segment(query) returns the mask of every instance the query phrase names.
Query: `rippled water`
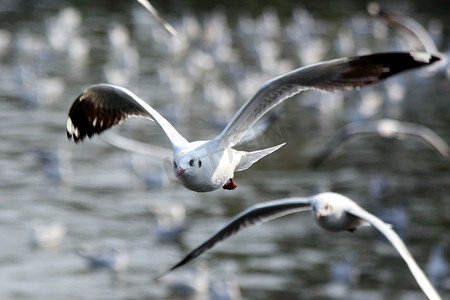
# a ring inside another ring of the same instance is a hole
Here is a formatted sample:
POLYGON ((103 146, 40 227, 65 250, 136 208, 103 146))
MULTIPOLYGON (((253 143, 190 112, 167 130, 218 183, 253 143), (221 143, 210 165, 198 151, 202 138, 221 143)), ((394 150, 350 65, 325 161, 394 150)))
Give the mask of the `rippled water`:
MULTIPOLYGON (((219 9, 191 1, 177 7, 176 3, 155 4, 180 33, 178 40, 172 38, 138 4, 131 1, 72 4, 49 0, 38 2, 7 2, 0 4, 1 121, 0 222, 0 298, 5 299, 175 299, 165 282, 193 272, 197 261, 169 275, 160 282, 152 278, 177 261, 237 213, 253 204, 292 195, 309 195, 325 188, 347 195, 374 213, 378 207, 370 187, 376 178, 384 178, 390 187, 382 199, 387 206, 406 206, 410 223, 403 238, 420 265, 425 268, 431 248, 440 241, 448 242, 450 200, 447 193, 450 181, 448 162, 426 146, 413 140, 404 141, 363 138, 346 143, 316 172, 306 169, 307 163, 336 129, 357 118, 391 117, 429 126, 450 143, 449 80, 440 75, 426 76, 426 72, 411 72, 359 92, 324 96, 310 91, 282 104, 283 117, 263 137, 247 147, 268 147, 287 140, 287 145, 247 170, 236 174, 237 190, 200 194, 189 191, 177 184, 146 188, 142 180, 130 171, 130 163, 147 166, 157 175, 162 164, 127 154, 106 144, 97 138, 76 146, 65 139, 66 116, 72 102, 87 85, 106 81, 126 86, 164 113, 189 140, 216 136, 220 129, 212 124, 227 119, 260 84, 272 77, 314 61, 376 51, 406 50, 408 46, 398 33, 368 16, 362 5, 337 6, 309 4, 307 11, 292 3, 272 7, 233 4, 219 9), (128 270, 122 274, 89 268, 75 252, 80 245, 107 246, 116 243, 126 244, 128 270), (156 220, 151 208, 176 202, 185 204, 188 228, 178 240, 161 242, 157 237, 156 220), (31 228, 39 219, 46 223, 58 222, 68 229, 59 246, 48 249, 30 246, 31 228), (57 156, 59 170, 49 163, 44 169, 38 159, 46 153, 57 156), (386 101, 389 88, 398 100, 386 101), (338 47, 338 35, 345 46, 338 47)), ((235 279, 245 299, 424 299, 423 295, 400 257, 387 242, 370 228, 364 228, 353 234, 324 232, 313 223, 308 213, 285 217, 246 231, 218 246, 199 259, 209 266, 211 280, 235 279), (348 254, 354 255, 361 279, 348 290, 329 277, 331 263, 344 260, 348 254)), ((449 25, 445 10, 421 3, 398 2, 394 7, 426 24, 441 24, 443 28, 440 44, 442 50, 448 49, 449 25)), ((144 120, 130 120, 115 131, 125 136, 167 147, 169 143, 159 128, 144 120)), ((448 283, 442 297, 450 295, 448 283)))

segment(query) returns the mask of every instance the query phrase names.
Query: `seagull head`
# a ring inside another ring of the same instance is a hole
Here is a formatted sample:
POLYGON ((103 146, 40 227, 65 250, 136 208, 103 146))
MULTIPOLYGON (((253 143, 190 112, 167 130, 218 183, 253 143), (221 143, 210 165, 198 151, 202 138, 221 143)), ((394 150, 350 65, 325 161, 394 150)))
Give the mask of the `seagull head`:
POLYGON ((175 157, 173 166, 176 177, 178 178, 181 176, 195 176, 199 171, 202 167, 203 162, 200 158, 196 157, 193 155, 185 155, 180 158, 176 159, 175 157))
POLYGON ((313 200, 312 203, 312 209, 313 215, 316 219, 320 219, 329 217, 329 216, 333 215, 334 211, 333 209, 333 205, 329 199, 325 197, 317 197, 314 202, 313 200))
POLYGON ((191 151, 184 154, 175 156, 173 163, 173 171, 176 177, 183 185, 189 189, 196 191, 202 191, 209 183, 209 176, 204 172, 205 166, 205 160, 198 156, 195 152, 191 151))

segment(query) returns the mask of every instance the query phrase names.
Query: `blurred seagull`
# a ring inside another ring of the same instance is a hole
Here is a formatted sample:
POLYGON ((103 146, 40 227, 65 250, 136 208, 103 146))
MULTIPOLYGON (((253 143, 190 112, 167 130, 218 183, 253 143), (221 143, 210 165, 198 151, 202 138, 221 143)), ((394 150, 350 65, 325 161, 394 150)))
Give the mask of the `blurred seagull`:
POLYGON ((86 245, 82 245, 76 249, 76 253, 92 268, 102 268, 111 270, 118 273, 126 271, 128 268, 128 264, 129 258, 126 249, 125 244, 108 247, 94 247, 86 245))
POLYGON ((219 242, 224 240, 248 227, 260 224, 285 215, 307 210, 311 210, 314 219, 320 227, 331 232, 347 231, 354 232, 359 225, 372 225, 382 233, 391 243, 405 261, 418 284, 429 299, 441 299, 423 272, 420 268, 403 242, 391 227, 391 226, 365 210, 352 200, 340 194, 330 192, 326 192, 308 197, 303 197, 289 198, 261 203, 250 207, 234 217, 228 224, 223 227, 210 238, 198 247, 189 253, 188 255, 159 277, 163 276, 187 263, 212 247, 219 242))
POLYGON ((186 229, 187 227, 185 220, 186 215, 186 211, 185 207, 183 203, 179 201, 174 201, 161 205, 153 205, 149 207, 149 211, 155 216, 156 222, 156 235, 159 241, 173 241, 179 238, 186 229))
POLYGON ((58 247, 65 236, 67 232, 66 226, 61 223, 57 222, 47 223, 41 220, 34 222, 34 223, 31 229, 31 245, 34 247, 46 249, 54 248, 58 247))
POLYGON ((426 52, 434 54, 439 54, 437 47, 429 34, 423 26, 415 20, 407 16, 385 11, 380 8, 379 4, 374 2, 370 2, 367 6, 367 10, 371 16, 376 16, 381 17, 384 21, 393 26, 402 30, 411 36, 414 36, 416 40, 420 42, 426 52))
POLYGON ((444 53, 439 51, 433 39, 429 33, 424 27, 424 26, 412 18, 407 16, 382 10, 378 4, 374 2, 370 2, 367 7, 369 14, 380 17, 388 24, 396 28, 405 33, 408 40, 415 44, 417 44, 427 52, 439 56, 441 61, 430 70, 434 71, 441 68, 445 70, 448 67, 449 61, 448 57, 449 53, 444 53))
POLYGON ((450 274, 449 264, 448 263, 445 256, 446 251, 446 247, 445 243, 441 242, 432 248, 426 267, 426 272, 434 286, 438 289, 445 289, 447 280, 450 274))
POLYGON ((244 170, 265 156, 279 149, 283 144, 261 150, 249 152, 232 149, 255 123, 271 109, 285 100, 305 90, 312 89, 325 92, 344 91, 356 89, 377 82, 400 72, 428 65, 440 59, 426 53, 412 52, 410 53, 384 53, 331 60, 300 68, 268 81, 239 109, 227 126, 219 135, 211 140, 188 142, 170 123, 148 104, 126 88, 105 84, 98 84, 88 87, 74 102, 70 109, 67 121, 67 137, 77 142, 123 122, 129 117, 135 116, 154 120, 165 132, 173 147, 173 169, 177 178, 186 188, 198 192, 209 192, 221 187, 232 190, 237 186, 233 181, 234 172, 244 170))
POLYGON ((450 148, 448 144, 434 132, 430 129, 424 126, 415 123, 403 122, 391 119, 382 119, 374 121, 360 122, 351 123, 339 129, 329 141, 322 151, 312 159, 309 165, 311 168, 316 169, 322 164, 325 159, 343 143, 350 138, 361 136, 373 136, 378 135, 384 138, 390 138, 405 139, 407 136, 413 138, 421 142, 425 142, 435 149, 443 156, 448 159, 450 155, 450 148))

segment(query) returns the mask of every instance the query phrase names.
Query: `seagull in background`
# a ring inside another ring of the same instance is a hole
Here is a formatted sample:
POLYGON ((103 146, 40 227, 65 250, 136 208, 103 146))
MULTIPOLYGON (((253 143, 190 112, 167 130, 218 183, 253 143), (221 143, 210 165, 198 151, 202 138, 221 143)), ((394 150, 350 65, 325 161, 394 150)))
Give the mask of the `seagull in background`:
POLYGON ((445 255, 447 246, 442 241, 432 248, 426 267, 426 272, 434 286, 438 289, 444 289, 446 286, 446 282, 449 277, 450 273, 449 264, 446 259, 445 255))
POLYGON ((47 223, 41 220, 38 220, 33 223, 31 230, 30 242, 33 247, 45 249, 53 249, 58 247, 61 243, 65 236, 67 232, 67 228, 63 223, 55 222, 47 223))
POLYGON ((107 269, 119 273, 124 272, 128 269, 129 259, 125 243, 121 241, 117 245, 103 246, 94 246, 85 244, 80 246, 76 249, 76 253, 92 268, 100 268, 107 269))
POLYGON ((91 137, 115 125, 123 123, 128 117, 135 116, 154 120, 163 130, 172 144, 173 152, 173 170, 178 180, 188 189, 198 192, 210 192, 222 187, 229 190, 235 189, 237 185, 233 182, 234 172, 245 170, 265 156, 279 149, 284 143, 270 148, 250 152, 238 150, 233 148, 254 124, 270 110, 285 100, 303 91, 311 89, 326 92, 344 91, 353 90, 377 82, 400 72, 432 64, 440 59, 427 53, 409 52, 375 54, 337 59, 306 66, 272 79, 263 84, 237 112, 222 132, 216 137, 210 140, 189 142, 163 117, 147 103, 126 88, 107 84, 98 84, 88 87, 74 102, 69 111, 67 122, 67 137, 77 142, 82 141, 86 136, 91 137))
POLYGON ((319 226, 328 231, 336 232, 345 231, 353 232, 361 225, 371 225, 381 232, 385 236, 398 252, 407 264, 412 274, 420 287, 429 299, 442 299, 440 297, 403 242, 391 227, 391 226, 365 210, 352 200, 344 195, 330 192, 326 192, 308 197, 299 197, 289 198, 261 203, 250 207, 234 217, 231 221, 214 234, 201 245, 193 250, 179 262, 167 271, 156 278, 159 278, 176 269, 184 265, 212 247, 219 242, 224 240, 248 227, 260 224, 282 216, 307 210, 311 210, 313 218, 319 226))
POLYGON ((309 166, 314 169, 316 169, 343 143, 349 139, 354 137, 377 136, 393 139, 393 138, 402 139, 409 137, 428 144, 446 158, 449 159, 450 155, 450 147, 443 139, 430 129, 422 125, 413 123, 399 121, 391 119, 379 119, 381 120, 362 122, 357 122, 348 124, 337 131, 322 150, 310 161, 309 166))
POLYGON ((441 61, 432 68, 430 68, 430 74, 437 69, 444 69, 448 79, 450 75, 449 62, 448 57, 449 53, 440 52, 435 42, 429 33, 424 27, 424 26, 412 18, 407 16, 391 12, 388 12, 381 9, 378 3, 370 2, 367 7, 369 14, 379 17, 389 25, 400 30, 402 33, 406 33, 406 38, 415 44, 419 44, 426 52, 437 55, 441 58, 441 61))

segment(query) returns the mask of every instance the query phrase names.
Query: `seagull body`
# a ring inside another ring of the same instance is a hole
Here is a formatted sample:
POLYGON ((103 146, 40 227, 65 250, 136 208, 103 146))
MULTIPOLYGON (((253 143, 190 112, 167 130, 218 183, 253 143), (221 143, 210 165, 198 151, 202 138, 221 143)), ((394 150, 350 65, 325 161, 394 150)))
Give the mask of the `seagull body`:
POLYGON ((350 123, 338 130, 323 149, 310 161, 310 166, 315 169, 319 167, 325 159, 343 143, 349 139, 355 137, 374 136, 378 135, 384 138, 391 138, 404 139, 408 137, 418 140, 431 146, 443 156, 448 159, 450 156, 450 147, 442 138, 429 128, 422 125, 408 122, 402 122, 391 119, 381 119, 374 121, 360 122, 350 123))
POLYGON ((67 232, 66 226, 58 222, 48 223, 44 222, 40 220, 34 223, 32 227, 31 234, 31 245, 35 247, 47 249, 54 248, 58 247, 61 243, 67 232))
POLYGON ((89 247, 84 246, 77 248, 76 252, 90 267, 95 268, 101 268, 108 269, 115 272, 125 272, 128 268, 128 264, 129 258, 127 253, 124 248, 117 247, 113 247, 106 249, 96 249, 89 247))
POLYGON ((431 64, 440 59, 425 53, 413 52, 409 53, 385 53, 337 59, 300 68, 270 80, 263 84, 249 100, 241 107, 221 133, 211 140, 188 142, 170 123, 148 104, 126 88, 105 84, 97 84, 86 89, 74 102, 69 112, 67 123, 67 137, 77 142, 123 122, 129 117, 134 116, 150 119, 156 122, 163 130, 172 144, 173 152, 173 170, 178 180, 188 189, 199 192, 208 192, 220 188, 233 189, 237 186, 233 181, 234 171, 243 171, 265 156, 279 149, 283 144, 269 148, 250 152, 235 150, 234 146, 239 143, 253 125, 270 110, 285 100, 305 90, 312 89, 325 92, 344 91, 353 90, 377 82, 400 72, 431 64))
POLYGON ((349 231, 354 232, 359 225, 371 225, 380 231, 390 242, 402 257, 407 264, 412 274, 417 282, 429 299, 441 299, 423 272, 420 268, 403 242, 391 227, 391 226, 365 210, 356 203, 347 197, 340 194, 330 192, 326 192, 308 197, 301 197, 289 198, 261 203, 253 206, 245 210, 236 216, 226 225, 205 242, 191 252, 166 272, 159 276, 161 277, 182 266, 211 248, 217 243, 226 239, 244 229, 251 226, 260 224, 279 217, 298 212, 307 210, 311 210, 313 218, 319 226, 328 231, 336 232, 341 231, 349 231))

